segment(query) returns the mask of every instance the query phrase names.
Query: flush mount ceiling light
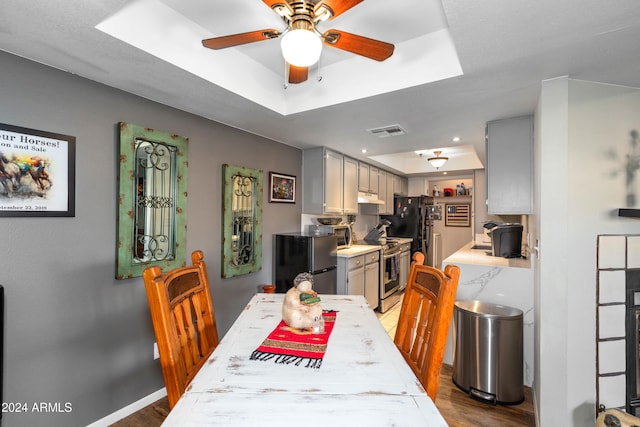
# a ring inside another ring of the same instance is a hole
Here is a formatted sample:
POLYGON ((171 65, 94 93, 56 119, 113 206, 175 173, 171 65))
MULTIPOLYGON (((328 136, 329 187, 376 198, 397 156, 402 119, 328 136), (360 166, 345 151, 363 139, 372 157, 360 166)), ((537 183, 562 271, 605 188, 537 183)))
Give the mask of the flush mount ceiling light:
POLYGON ((427 158, 427 160, 431 165, 437 169, 438 169, 444 165, 444 164, 448 159, 448 157, 440 157, 440 154, 443 152, 439 150, 435 151, 434 150, 435 157, 431 157, 427 158))
POLYGON ((281 48, 284 59, 290 64, 297 67, 308 67, 318 62, 322 49, 322 42, 319 36, 312 31, 305 29, 295 29, 286 33, 283 37, 281 43, 281 48))

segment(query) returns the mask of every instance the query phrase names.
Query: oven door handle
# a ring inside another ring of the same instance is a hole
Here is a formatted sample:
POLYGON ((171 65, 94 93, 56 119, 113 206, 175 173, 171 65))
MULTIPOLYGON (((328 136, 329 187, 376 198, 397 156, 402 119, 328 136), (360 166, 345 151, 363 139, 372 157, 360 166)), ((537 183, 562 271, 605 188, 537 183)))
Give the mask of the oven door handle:
POLYGON ((396 251, 392 253, 384 253, 383 255, 383 259, 386 260, 399 255, 401 253, 398 251, 396 251))

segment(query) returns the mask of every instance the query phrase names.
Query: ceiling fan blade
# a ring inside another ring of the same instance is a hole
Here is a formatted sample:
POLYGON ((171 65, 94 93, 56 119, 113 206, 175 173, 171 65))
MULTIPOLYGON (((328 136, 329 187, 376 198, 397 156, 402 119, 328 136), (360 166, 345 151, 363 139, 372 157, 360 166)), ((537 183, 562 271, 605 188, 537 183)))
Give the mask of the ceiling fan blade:
POLYGON ((286 0, 263 0, 264 3, 279 14, 286 13, 290 15, 293 11, 291 7, 286 0))
POLYGON ((289 64, 289 77, 288 81, 292 84, 302 83, 308 79, 308 67, 300 67, 289 64))
POLYGON ((323 35, 324 42, 329 45, 346 51, 379 61, 384 61, 393 54, 395 46, 392 44, 338 30, 332 29, 325 32, 323 35))
POLYGON ((242 33, 206 39, 202 41, 203 46, 212 49, 221 49, 244 44, 265 40, 277 37, 281 34, 277 29, 264 29, 266 30, 261 30, 242 33))
POLYGON ((324 6, 330 10, 332 17, 329 19, 332 19, 340 15, 346 11, 360 3, 365 0, 321 0, 315 7, 316 11, 324 6))

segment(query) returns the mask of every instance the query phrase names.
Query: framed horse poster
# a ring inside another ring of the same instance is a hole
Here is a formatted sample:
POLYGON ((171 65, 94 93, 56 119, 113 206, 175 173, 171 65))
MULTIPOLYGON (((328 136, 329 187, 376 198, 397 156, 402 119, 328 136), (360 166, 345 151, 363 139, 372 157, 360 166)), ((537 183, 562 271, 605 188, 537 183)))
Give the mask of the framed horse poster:
POLYGON ((43 131, 24 128, 0 123, 0 217, 75 217, 75 137, 43 131))

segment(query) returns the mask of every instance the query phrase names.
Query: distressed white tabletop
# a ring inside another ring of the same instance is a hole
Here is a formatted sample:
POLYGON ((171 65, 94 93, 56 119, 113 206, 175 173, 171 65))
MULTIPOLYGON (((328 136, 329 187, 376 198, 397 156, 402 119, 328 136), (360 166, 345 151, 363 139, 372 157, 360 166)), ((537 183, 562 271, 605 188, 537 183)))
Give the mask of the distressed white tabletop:
POLYGON ((335 325, 320 369, 301 366, 276 364, 272 360, 262 361, 250 360, 250 356, 280 321, 283 294, 256 294, 248 304, 167 418, 162 426, 283 426, 299 424, 305 427, 334 425, 396 426, 426 426, 435 427, 447 425, 367 303, 363 296, 349 296, 321 295, 323 309, 338 311, 335 325))

